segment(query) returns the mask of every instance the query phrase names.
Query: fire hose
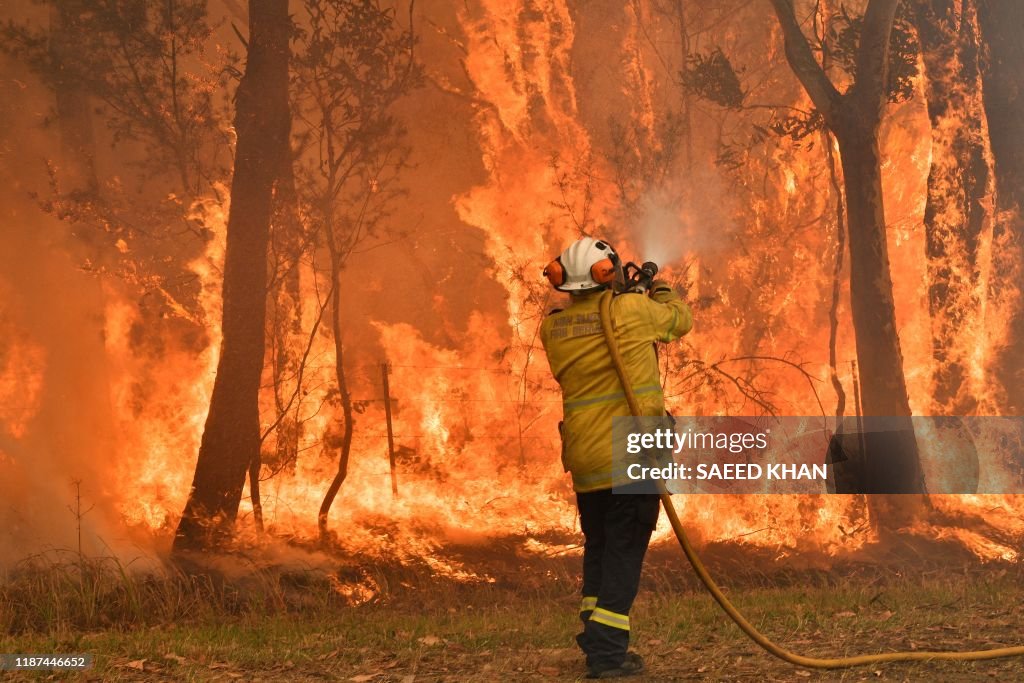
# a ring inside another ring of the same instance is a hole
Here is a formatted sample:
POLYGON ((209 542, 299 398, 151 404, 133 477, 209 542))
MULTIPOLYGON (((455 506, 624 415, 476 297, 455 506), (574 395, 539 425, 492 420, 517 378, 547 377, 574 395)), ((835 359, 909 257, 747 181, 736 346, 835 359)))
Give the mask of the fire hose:
MULTIPOLYGON (((805 656, 790 651, 776 644, 751 624, 726 596, 710 575, 688 538, 673 504, 671 494, 661 485, 660 499, 675 535, 688 561, 704 586, 727 615, 751 640, 771 654, 787 662, 802 667, 820 669, 836 669, 888 662, 946 660, 951 661, 976 661, 1024 655, 1024 645, 983 650, 961 651, 905 651, 835 658, 824 658, 805 656)), ((613 365, 620 381, 632 415, 640 417, 641 412, 623 363, 615 336, 611 308, 611 304, 614 294, 609 290, 604 293, 600 301, 600 317, 602 329, 613 365)))

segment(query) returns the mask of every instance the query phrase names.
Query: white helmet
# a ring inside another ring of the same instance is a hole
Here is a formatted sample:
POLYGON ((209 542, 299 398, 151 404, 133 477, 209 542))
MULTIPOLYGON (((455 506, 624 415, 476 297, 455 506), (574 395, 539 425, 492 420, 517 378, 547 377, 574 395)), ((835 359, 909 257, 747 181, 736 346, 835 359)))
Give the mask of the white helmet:
POLYGON ((563 251, 561 255, 544 269, 543 273, 557 290, 567 292, 583 292, 608 286, 615 281, 619 259, 612 247, 605 242, 591 237, 582 237, 563 251))

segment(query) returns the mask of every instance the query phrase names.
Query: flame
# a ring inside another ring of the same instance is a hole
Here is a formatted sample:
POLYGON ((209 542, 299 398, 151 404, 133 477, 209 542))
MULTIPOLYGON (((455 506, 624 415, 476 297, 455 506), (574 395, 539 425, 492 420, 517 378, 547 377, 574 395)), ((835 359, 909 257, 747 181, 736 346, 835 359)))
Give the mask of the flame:
MULTIPOLYGON (((120 511, 129 524, 156 530, 172 529, 188 494, 214 380, 220 343, 221 287, 228 206, 210 198, 196 203, 191 217, 209 230, 211 237, 203 254, 188 265, 200 282, 199 299, 206 336, 201 348, 186 343, 170 344, 158 359, 137 353, 132 346, 133 326, 141 324, 136 307, 108 286, 105 337, 114 379, 111 390, 119 437, 119 454, 109 493, 121 498, 120 511), (118 496, 121 491, 132 491, 132 496, 118 496)), ((227 188, 219 187, 219 196, 228 197, 227 188)))
MULTIPOLYGON (((564 0, 480 0, 455 11, 465 50, 464 67, 480 176, 449 199, 463 230, 482 235, 488 276, 505 294, 500 308, 473 311, 462 324, 442 321, 453 340, 446 345, 408 322, 374 319, 360 345, 374 349, 390 366, 398 496, 393 493, 380 369, 360 356, 345 369, 356 409, 349 473, 327 521, 347 549, 429 566, 432 571, 465 581, 490 581, 494 578, 443 553, 445 546, 485 543, 497 538, 516 537, 522 553, 561 552, 577 529, 572 494, 558 459, 561 403, 537 339, 540 321, 556 300, 538 275, 543 264, 580 233, 600 234, 641 259, 661 255, 668 275, 691 280, 691 299, 701 300, 694 334, 662 353, 669 407, 677 414, 741 414, 756 407, 748 396, 693 376, 692 364, 716 365, 764 389, 781 412, 801 416, 833 411, 828 359, 828 317, 834 249, 834 204, 819 148, 779 139, 767 153, 746 150, 732 186, 715 174, 712 145, 696 141, 701 170, 688 177, 674 166, 666 180, 643 187, 633 214, 626 211, 602 130, 586 110, 577 52, 590 38, 579 26, 581 11, 564 0), (732 361, 753 355, 792 362, 732 361)), ((120 284, 105 282, 104 339, 117 440, 103 487, 125 525, 165 539, 185 503, 209 403, 220 344, 221 285, 228 205, 212 196, 197 201, 190 216, 213 236, 188 267, 198 280, 199 315, 177 309, 189 332, 166 331, 159 352, 139 347, 134 338, 144 318, 133 294, 120 284)), ((284 339, 296 357, 308 357, 304 376, 284 381, 297 394, 292 413, 300 426, 295 462, 265 464, 261 489, 265 525, 273 535, 312 541, 324 492, 339 464, 333 437, 344 427, 337 405, 333 342, 327 324, 311 335, 327 290, 324 274, 304 259, 299 265, 300 333, 284 339)), ((929 414, 934 372, 923 225, 927 178, 935 156, 928 120, 919 97, 891 108, 883 132, 883 179, 898 325, 914 414, 929 414)), ((878 540, 862 497, 702 495, 679 499, 680 515, 701 542, 725 541, 774 550, 780 557, 804 552, 827 558, 855 552, 878 540)), ((622 67, 612 108, 637 131, 635 156, 648 165, 667 152, 658 131, 676 86, 660 72, 653 45, 671 29, 639 2, 601 42, 608 61, 622 67)), ((938 540, 954 539, 985 559, 1017 560, 1010 538, 1024 533, 1024 504, 1012 496, 933 496, 933 505, 948 516, 984 521, 995 534, 968 525, 913 528, 911 532, 938 540)), ((20 334, 0 308, 0 425, 4 438, 19 440, 30 430, 44 387, 47 349, 20 334)), ((988 297, 991 266, 983 265, 961 302, 963 327, 954 356, 971 359, 970 391, 986 406, 997 405, 984 371, 991 349, 1005 342, 1007 314, 1019 293, 988 297)), ((839 376, 852 406, 854 342, 845 280, 839 306, 839 376)), ((268 367, 260 399, 265 455, 276 451, 274 377, 268 367)), ((373 599, 373 588, 339 580, 334 589, 356 602, 373 599)), ((1006 246, 992 241, 990 231, 982 236, 977 263, 986 264, 1006 246)), ((443 318, 459 308, 438 291, 426 305, 443 318)), ((251 529, 252 502, 243 499, 239 526, 251 529)), ((963 254, 950 255, 952 269, 968 269, 963 254)), ((5 288, 0 301, 16 296, 5 288)))
MULTIPOLYGON (((10 438, 19 439, 25 436, 30 421, 36 413, 40 404, 46 360, 45 350, 24 334, 19 332, 4 310, 0 306, 0 336, 4 340, 0 345, 0 430, 10 438)), ((4 287, 0 287, 0 302, 10 300, 11 293, 4 287)), ((0 446, 0 457, 4 452, 0 446)))

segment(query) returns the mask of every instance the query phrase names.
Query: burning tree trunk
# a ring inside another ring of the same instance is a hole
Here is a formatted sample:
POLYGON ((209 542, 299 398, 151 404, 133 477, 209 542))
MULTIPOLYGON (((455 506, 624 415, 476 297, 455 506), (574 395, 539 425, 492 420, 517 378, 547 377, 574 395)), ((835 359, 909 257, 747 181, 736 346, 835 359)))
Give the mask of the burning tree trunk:
MULTIPOLYGON (((886 448, 867 435, 869 483, 878 491, 923 491, 895 316, 885 225, 878 133, 887 93, 890 34, 899 0, 869 0, 856 56, 856 81, 846 93, 839 92, 818 64, 795 16, 792 0, 771 0, 785 37, 786 59, 839 143, 847 204, 851 273, 851 303, 858 359, 861 368, 862 402, 865 415, 887 417, 887 426, 898 428, 901 435, 895 454, 890 439, 886 448)), ((919 497, 877 498, 872 501, 876 523, 893 529, 911 521, 922 503, 919 497)))
POLYGON ((224 267, 222 345, 210 407, 202 439, 192 489, 175 537, 174 550, 211 547, 226 536, 236 515, 247 469, 258 456, 260 440, 258 396, 264 353, 267 253, 273 187, 282 154, 287 151, 289 124, 288 99, 288 44, 291 31, 287 0, 249 0, 250 36, 246 69, 236 95, 236 118, 237 144, 224 267))
POLYGON ((1024 415, 1024 305, 1017 301, 1024 258, 1024 40, 1024 2, 1002 0, 978 0, 977 11, 982 40, 987 51, 982 70, 984 107, 986 112, 995 172, 996 212, 993 234, 993 293, 996 299, 1013 301, 1005 345, 996 355, 994 367, 1004 393, 1001 409, 1004 414, 1024 415))
POLYGON ((927 106, 931 127, 932 159, 929 173, 925 221, 933 357, 935 361, 933 403, 935 413, 961 415, 972 412, 976 403, 966 384, 970 366, 967 340, 975 336, 966 332, 969 316, 981 307, 977 290, 979 274, 978 251, 980 238, 989 218, 985 200, 989 193, 990 175, 985 143, 982 135, 984 116, 981 103, 977 37, 967 1, 959 12, 955 0, 918 0, 915 20, 925 67, 927 106))

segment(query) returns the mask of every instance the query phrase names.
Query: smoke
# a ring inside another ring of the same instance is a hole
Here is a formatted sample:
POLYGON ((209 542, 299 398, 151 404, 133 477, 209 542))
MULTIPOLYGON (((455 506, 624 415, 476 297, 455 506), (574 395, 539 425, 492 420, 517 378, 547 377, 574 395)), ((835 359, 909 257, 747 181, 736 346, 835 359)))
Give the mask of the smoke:
MULTIPOLYGON (((394 233, 358 252, 343 276, 342 317, 357 425, 349 474, 329 521, 348 547, 399 559, 432 558, 444 543, 468 544, 503 535, 528 535, 537 548, 575 524, 565 477, 558 464, 560 402, 537 344, 537 325, 551 301, 540 272, 552 243, 567 244, 583 225, 614 224, 633 261, 652 260, 675 274, 699 261, 698 294, 713 294, 715 310, 698 309, 697 360, 715 360, 755 349, 810 362, 825 356, 827 332, 819 287, 830 282, 823 231, 817 228, 826 181, 801 151, 767 161, 754 157, 733 178, 714 163, 720 136, 706 134, 713 122, 693 111, 693 153, 686 165, 672 156, 656 117, 678 105, 675 79, 655 77, 658 60, 637 43, 633 76, 622 73, 623 33, 608 27, 634 16, 614 3, 539 3, 533 11, 513 12, 491 0, 417 7, 416 25, 438 27, 418 35, 417 55, 430 66, 431 84, 400 104, 395 113, 408 126, 413 162, 401 178, 410 199, 393 207, 394 233), (601 137, 610 116, 646 125, 629 157, 637 162, 626 203, 608 182, 609 142, 601 137), (399 498, 392 495, 379 361, 390 362, 399 498), (781 167, 792 177, 790 185, 754 177, 781 167)), ((0 61, 0 72, 29 87, 0 103, 0 354, 0 404, 0 562, 44 548, 74 548, 80 520, 86 553, 135 555, 130 530, 144 528, 147 548, 173 525, 187 494, 216 362, 220 253, 147 252, 189 268, 200 294, 196 311, 165 311, 130 287, 83 271, 67 226, 42 215, 27 190, 49 197, 43 160, 55 158, 55 133, 40 120, 52 102, 30 76, 0 61), (81 480, 82 520, 77 519, 74 479, 81 480)), ((324 489, 337 467, 333 350, 324 330, 307 340, 325 285, 302 263, 298 286, 305 303, 302 330, 286 336, 298 349, 312 349, 295 411, 301 417, 297 461, 264 483, 263 510, 271 534, 312 535, 324 489)), ((773 528, 752 542, 797 544, 808 523, 823 545, 859 543, 836 534, 851 509, 839 498, 813 505, 781 498, 745 508, 723 496, 711 501, 691 499, 681 509, 709 539, 745 537, 755 528, 773 528)), ((791 407, 810 397, 803 376, 761 365, 759 378, 791 407)), ((678 388, 675 408, 728 410, 731 406, 710 384, 678 388)), ((220 201, 207 204, 204 225, 222 239, 225 207, 220 201)), ((101 171, 133 178, 125 158, 103 150, 101 171)), ((322 560, 281 553, 273 562, 319 565, 322 560)), ((267 418, 277 410, 269 390, 263 396, 267 418)), ((901 311, 918 294, 897 291, 901 311)), ((464 568, 448 564, 434 569, 453 575, 464 568)), ((252 505, 243 500, 241 518, 246 526, 252 505)), ((655 41, 675 35, 664 25, 655 41)), ((917 188, 894 196, 924 196, 917 188)))
POLYGON ((662 193, 645 195, 640 207, 640 214, 636 229, 638 249, 638 260, 653 261, 662 267, 681 261, 686 252, 687 246, 686 234, 687 226, 676 204, 662 193))
POLYGON ((699 179, 693 175, 683 178, 685 185, 659 188, 644 194, 637 207, 637 216, 632 231, 639 253, 635 255, 637 261, 652 260, 662 268, 683 265, 687 258, 699 258, 703 261, 714 260, 728 251, 733 231, 733 221, 730 215, 728 199, 723 196, 720 179, 704 173, 699 179))

